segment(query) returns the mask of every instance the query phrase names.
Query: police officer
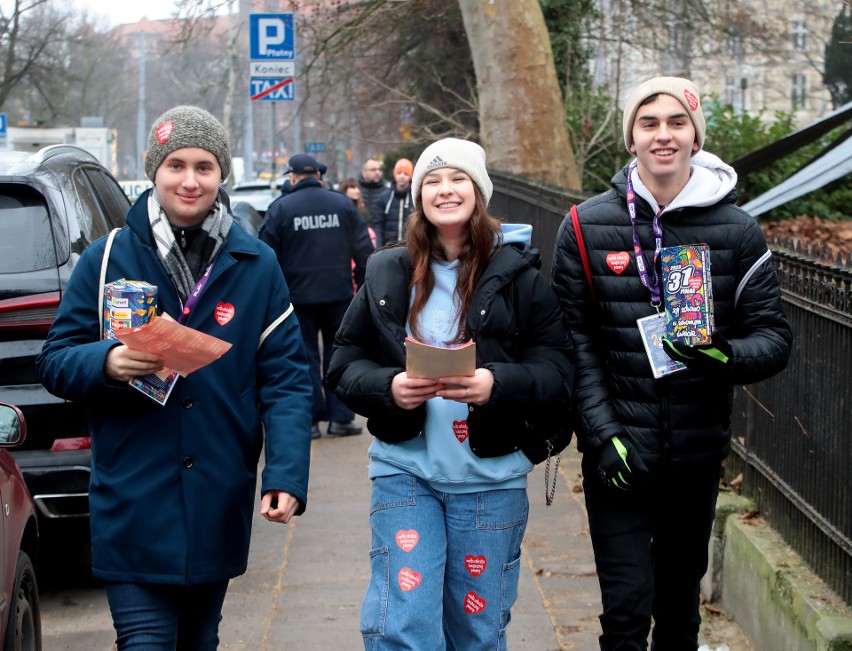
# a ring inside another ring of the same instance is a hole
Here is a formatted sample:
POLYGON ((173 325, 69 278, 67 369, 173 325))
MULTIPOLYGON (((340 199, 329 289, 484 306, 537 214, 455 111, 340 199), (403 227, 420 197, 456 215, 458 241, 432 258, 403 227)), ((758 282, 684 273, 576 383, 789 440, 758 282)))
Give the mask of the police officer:
POLYGON ((327 433, 330 437, 360 434, 363 428, 353 423, 354 413, 342 404, 331 391, 324 391, 323 378, 327 369, 335 334, 353 295, 353 275, 357 287, 363 283, 367 257, 373 250, 366 223, 347 197, 324 188, 320 179, 322 167, 310 154, 296 154, 289 159, 290 193, 277 199, 270 205, 258 236, 275 251, 291 293, 291 301, 298 319, 309 358, 313 385, 313 417, 312 438, 320 438, 319 421, 329 421, 327 433), (323 352, 321 365, 318 339, 321 332, 323 352))

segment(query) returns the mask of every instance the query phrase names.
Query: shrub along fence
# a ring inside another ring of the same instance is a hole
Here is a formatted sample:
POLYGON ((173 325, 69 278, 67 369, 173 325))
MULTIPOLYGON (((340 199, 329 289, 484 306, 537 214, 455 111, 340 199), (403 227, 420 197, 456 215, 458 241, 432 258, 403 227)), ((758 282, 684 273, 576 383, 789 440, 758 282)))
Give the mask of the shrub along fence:
MULTIPOLYGON (((736 388, 732 418, 733 452, 725 467, 728 481, 742 475, 741 492, 755 501, 763 517, 848 604, 852 605, 852 412, 852 257, 831 259, 816 250, 797 247, 788 241, 774 240, 770 244, 781 284, 784 307, 794 333, 793 352, 787 370, 765 382, 736 388)), ((533 225, 533 245, 541 249, 544 273, 549 276, 557 228, 572 204, 581 202, 585 197, 505 173, 489 172, 495 186, 490 211, 506 221, 533 225)))

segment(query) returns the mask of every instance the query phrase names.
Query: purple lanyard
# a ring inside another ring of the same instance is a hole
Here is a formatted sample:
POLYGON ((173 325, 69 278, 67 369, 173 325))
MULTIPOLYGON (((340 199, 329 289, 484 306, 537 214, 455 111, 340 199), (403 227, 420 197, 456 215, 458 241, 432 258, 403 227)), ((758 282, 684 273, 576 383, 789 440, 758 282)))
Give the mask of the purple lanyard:
POLYGON ((659 311, 661 300, 660 282, 657 271, 657 262, 663 245, 663 231, 660 219, 665 206, 661 207, 654 217, 652 222, 655 244, 655 248, 653 260, 653 280, 649 275, 637 230, 636 221, 636 204, 635 193, 631 178, 633 170, 637 167, 634 161, 630 166, 627 173, 627 209, 631 220, 632 228, 634 255, 641 282, 651 292, 651 305, 659 311))
POLYGON ((181 306, 181 313, 178 322, 184 324, 194 306, 197 302, 200 295, 209 278, 215 262, 215 259, 208 267, 193 289, 188 296, 185 305, 182 300, 178 291, 178 299, 181 306))

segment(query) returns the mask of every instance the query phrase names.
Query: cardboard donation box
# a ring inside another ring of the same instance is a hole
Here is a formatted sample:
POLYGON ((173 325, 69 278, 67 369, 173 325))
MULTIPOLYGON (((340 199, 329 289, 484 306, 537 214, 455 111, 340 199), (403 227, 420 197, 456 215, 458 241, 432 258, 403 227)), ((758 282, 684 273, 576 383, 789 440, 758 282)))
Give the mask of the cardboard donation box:
POLYGON ((688 345, 710 344, 714 328, 714 317, 709 246, 702 244, 663 247, 661 251, 663 298, 665 310, 665 334, 666 338, 688 345))

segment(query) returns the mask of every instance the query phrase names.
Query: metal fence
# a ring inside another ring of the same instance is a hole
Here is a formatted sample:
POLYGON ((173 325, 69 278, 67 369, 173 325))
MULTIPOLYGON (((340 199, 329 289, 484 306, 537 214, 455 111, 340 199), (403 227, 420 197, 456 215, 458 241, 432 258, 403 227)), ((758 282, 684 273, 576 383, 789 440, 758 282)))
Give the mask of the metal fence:
MULTIPOLYGON (((816 251, 793 247, 789 242, 771 241, 786 313, 794 332, 794 348, 786 371, 765 382, 736 388, 732 418, 733 452, 725 467, 728 481, 742 474, 741 491, 757 503, 762 516, 848 604, 852 604, 852 257, 831 259, 816 251)), ((549 274, 557 228, 572 204, 581 202, 584 197, 508 174, 489 171, 495 187, 490 210, 507 221, 533 224, 533 244, 541 249, 544 273, 549 274)))

